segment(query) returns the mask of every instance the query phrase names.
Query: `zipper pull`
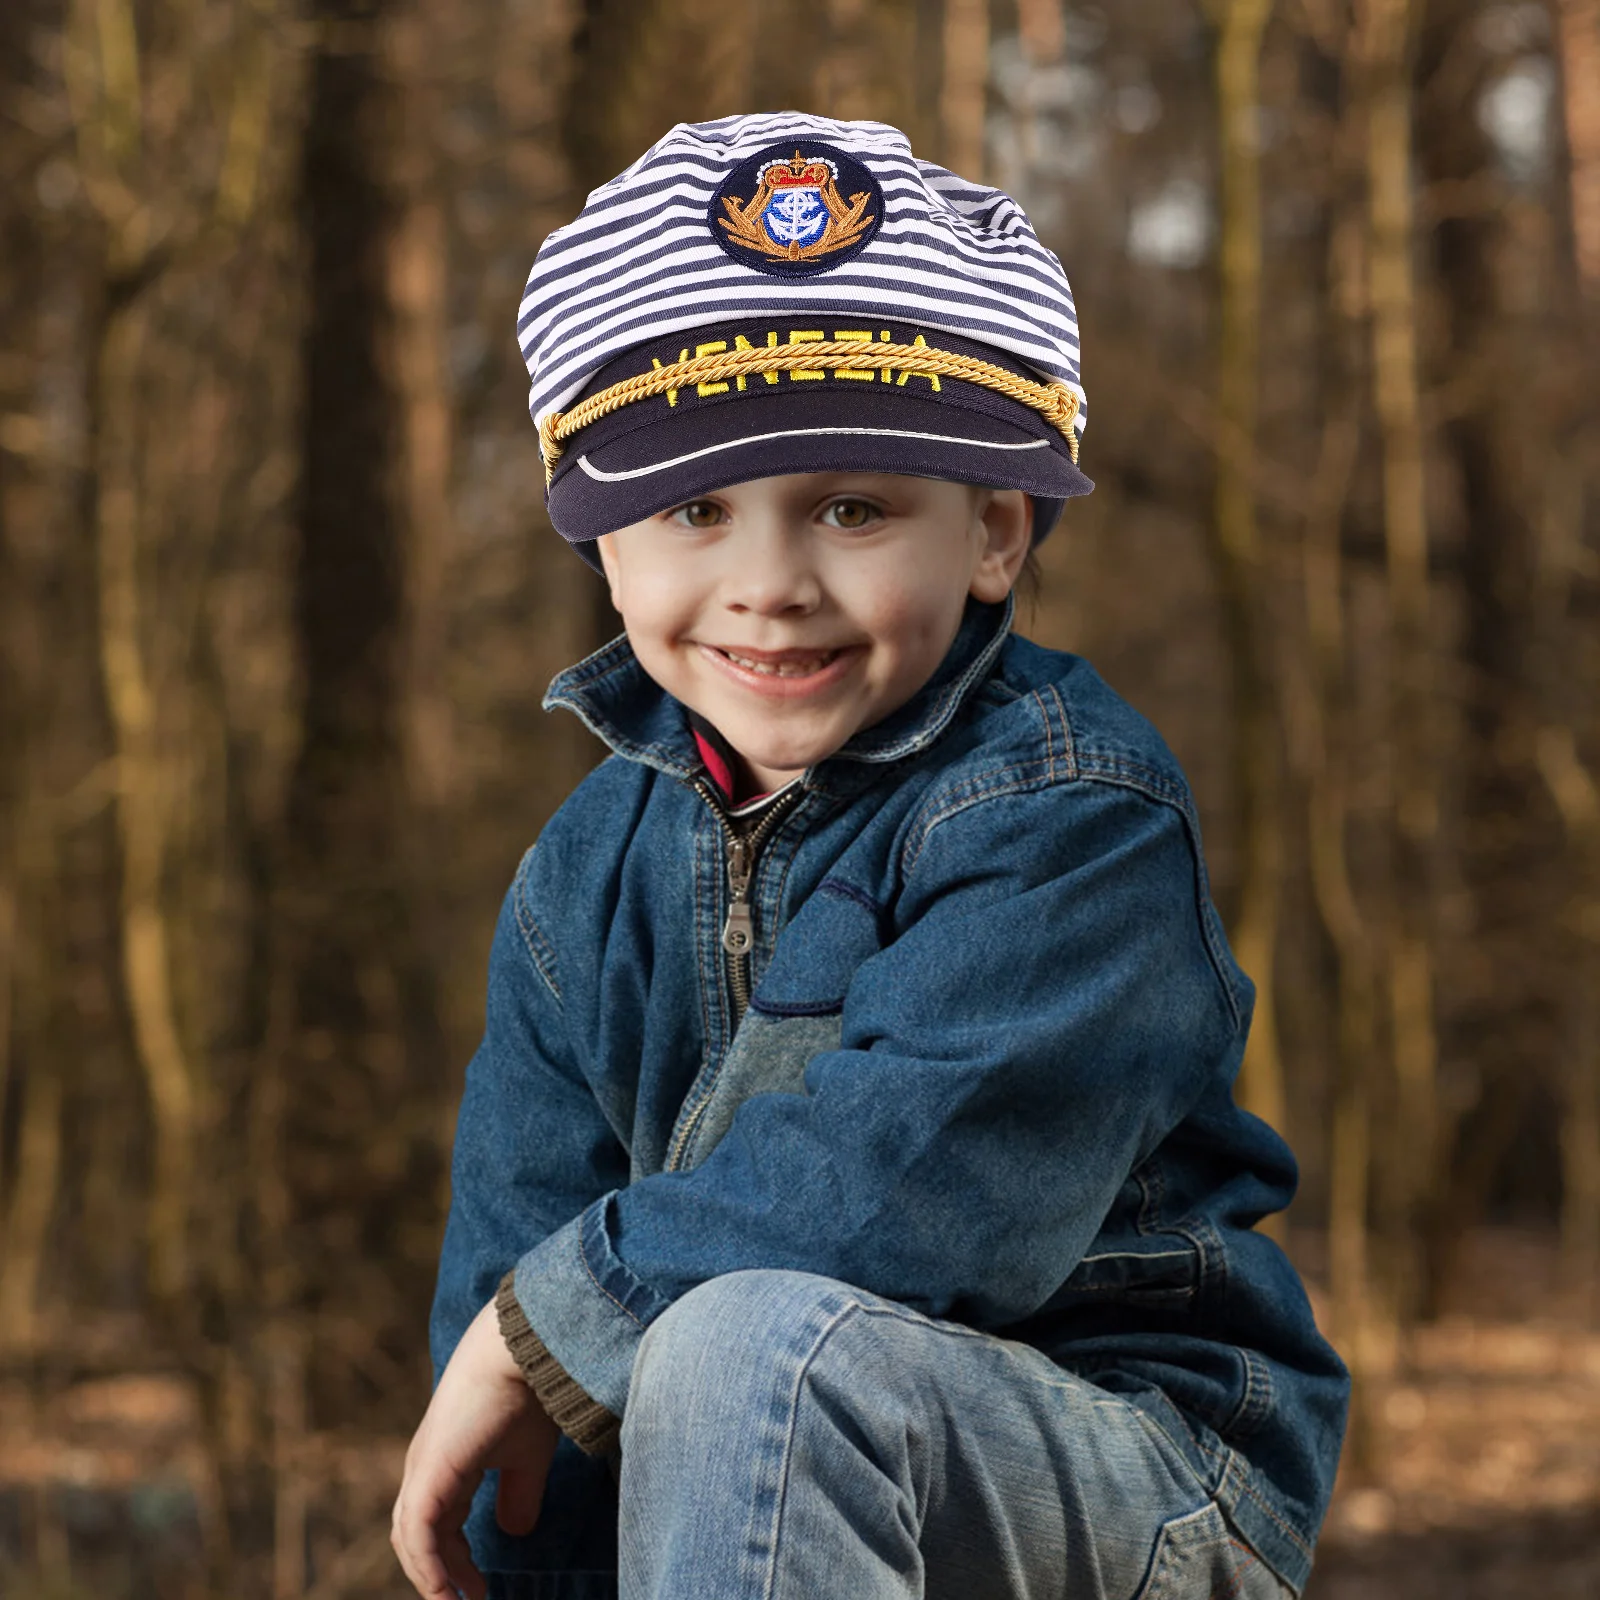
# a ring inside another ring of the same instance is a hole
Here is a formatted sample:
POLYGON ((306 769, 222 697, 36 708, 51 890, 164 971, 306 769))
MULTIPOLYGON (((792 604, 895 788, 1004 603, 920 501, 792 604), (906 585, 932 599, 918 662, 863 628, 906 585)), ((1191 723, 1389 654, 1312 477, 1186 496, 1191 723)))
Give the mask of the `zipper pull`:
POLYGON ((722 933, 722 944, 725 951, 731 955, 742 956, 748 953, 753 941, 753 921, 748 903, 740 899, 731 905, 722 933))
POLYGON ((750 851, 748 842, 744 837, 736 835, 729 839, 727 847, 727 865, 731 902, 722 933, 722 946, 729 955, 742 956, 748 953, 753 943, 753 920, 747 898, 750 875, 750 851))

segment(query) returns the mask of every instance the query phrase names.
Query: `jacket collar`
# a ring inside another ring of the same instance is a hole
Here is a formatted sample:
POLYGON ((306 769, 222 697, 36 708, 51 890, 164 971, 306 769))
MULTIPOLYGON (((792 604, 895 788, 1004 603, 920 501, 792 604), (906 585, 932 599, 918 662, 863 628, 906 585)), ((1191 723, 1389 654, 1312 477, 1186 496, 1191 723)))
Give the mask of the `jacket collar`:
MULTIPOLYGON (((570 709, 615 753, 688 782, 700 774, 704 765, 682 705, 657 685, 641 668, 624 634, 556 676, 542 701, 545 709, 570 709)), ((1011 627, 1015 602, 1009 597, 1002 606, 969 600, 960 629, 938 670, 910 701, 879 723, 857 733, 842 748, 806 773, 806 787, 832 788, 829 777, 843 778, 850 763, 867 769, 920 754, 939 738, 991 669, 1011 627)))

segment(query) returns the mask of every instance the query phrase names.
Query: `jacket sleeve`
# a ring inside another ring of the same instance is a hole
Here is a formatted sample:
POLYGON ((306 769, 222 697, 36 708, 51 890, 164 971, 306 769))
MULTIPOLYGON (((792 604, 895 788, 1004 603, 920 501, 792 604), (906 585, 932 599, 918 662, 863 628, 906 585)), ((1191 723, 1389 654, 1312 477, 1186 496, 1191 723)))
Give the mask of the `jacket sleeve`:
POLYGON ((569 1056, 555 957, 536 919, 531 883, 537 871, 537 849, 527 852, 502 906, 491 949, 485 1034, 468 1067, 455 1135, 451 1202, 430 1326, 430 1342, 436 1378, 471 1320, 495 1293, 503 1276, 530 1244, 551 1237, 599 1198, 628 1181, 625 1147, 569 1056))
POLYGON ((1184 1117, 1207 1083, 1238 1068, 1250 993, 1222 944, 1185 811, 1122 784, 1076 780, 969 801, 952 795, 907 842, 903 874, 884 905, 869 886, 830 883, 875 916, 883 933, 844 990, 839 1045, 809 1058, 801 1091, 752 1093, 699 1166, 656 1174, 598 1198, 519 1261, 509 1291, 544 1351, 603 1411, 623 1416, 635 1349, 649 1323, 697 1283, 745 1267, 785 1267, 837 1278, 935 1315, 998 1330, 1039 1309, 1073 1271, 1129 1174, 1184 1117))

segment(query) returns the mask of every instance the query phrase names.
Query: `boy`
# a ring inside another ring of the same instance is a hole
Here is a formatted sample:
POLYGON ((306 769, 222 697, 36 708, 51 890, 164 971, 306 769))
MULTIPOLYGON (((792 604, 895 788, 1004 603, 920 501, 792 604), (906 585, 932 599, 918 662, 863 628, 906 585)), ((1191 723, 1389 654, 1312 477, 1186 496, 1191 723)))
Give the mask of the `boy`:
POLYGON ((1076 315, 1062 271, 1010 199, 917 161, 896 129, 785 114, 678 127, 543 245, 520 319, 555 526, 607 577, 627 635, 555 680, 546 703, 574 709, 615 752, 570 798, 522 863, 495 935, 486 1037, 468 1072, 433 1333, 440 1383, 408 1456, 393 1542, 423 1596, 965 1597, 1279 1598, 1304 1584, 1339 1449, 1346 1384, 1285 1258, 1252 1224, 1292 1196, 1294 1163, 1278 1136, 1231 1103, 1251 1002, 1208 899, 1191 797, 1160 739, 1082 664, 1011 636, 1011 586, 1065 500, 1081 492, 1076 315))

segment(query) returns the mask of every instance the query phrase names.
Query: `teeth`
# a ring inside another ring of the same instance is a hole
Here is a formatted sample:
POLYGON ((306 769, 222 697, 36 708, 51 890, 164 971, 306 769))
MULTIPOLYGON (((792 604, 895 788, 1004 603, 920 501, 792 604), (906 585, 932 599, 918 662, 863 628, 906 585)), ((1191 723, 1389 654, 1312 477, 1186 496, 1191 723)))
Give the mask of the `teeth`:
POLYGON ((807 657, 788 658, 777 661, 761 661, 743 656, 732 650, 724 649, 723 654, 743 669, 762 675, 785 677, 801 677, 810 675, 820 670, 833 660, 838 651, 830 651, 807 657))

